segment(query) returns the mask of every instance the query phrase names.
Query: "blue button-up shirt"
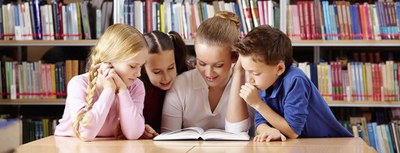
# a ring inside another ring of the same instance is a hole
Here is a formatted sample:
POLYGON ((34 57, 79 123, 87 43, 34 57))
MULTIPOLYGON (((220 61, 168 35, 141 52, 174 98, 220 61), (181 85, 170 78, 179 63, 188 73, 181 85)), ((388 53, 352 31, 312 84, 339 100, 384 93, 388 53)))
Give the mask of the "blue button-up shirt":
MULTIPOLYGON (((301 70, 296 67, 290 67, 269 89, 260 91, 259 94, 262 100, 272 109, 286 120, 293 131, 297 133, 301 137, 350 137, 353 135, 338 122, 327 104, 320 94, 318 90, 311 81, 301 70)), ((256 112, 255 121, 257 126, 263 123, 265 123, 271 126, 259 112, 256 112)))

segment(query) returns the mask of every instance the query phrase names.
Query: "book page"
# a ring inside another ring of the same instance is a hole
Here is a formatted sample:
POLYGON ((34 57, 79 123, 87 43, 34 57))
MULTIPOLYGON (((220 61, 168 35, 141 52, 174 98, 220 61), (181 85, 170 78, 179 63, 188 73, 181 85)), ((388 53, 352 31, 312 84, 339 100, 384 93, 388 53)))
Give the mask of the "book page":
POLYGON ((217 129, 210 129, 206 131, 200 137, 204 140, 249 140, 250 138, 250 137, 247 132, 243 132, 237 133, 226 132, 225 130, 217 129))
POLYGON ((204 130, 198 127, 191 127, 187 128, 181 129, 174 131, 162 133, 154 138, 153 140, 196 140, 200 138, 201 133, 205 132, 204 131, 204 130))

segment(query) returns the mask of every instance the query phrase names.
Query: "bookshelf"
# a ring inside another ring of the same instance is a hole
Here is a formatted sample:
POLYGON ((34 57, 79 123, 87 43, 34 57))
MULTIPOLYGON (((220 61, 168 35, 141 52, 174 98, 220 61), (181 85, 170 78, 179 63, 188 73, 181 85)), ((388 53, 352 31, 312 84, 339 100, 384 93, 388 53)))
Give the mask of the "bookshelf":
MULTIPOLYGON (((338 47, 347 48, 343 50, 350 52, 356 47, 392 48, 400 47, 400 39, 394 40, 297 40, 293 39, 292 42, 295 52, 300 48, 306 48, 305 50, 311 51, 313 61, 308 61, 316 64, 321 63, 321 58, 327 52, 325 48, 338 47)), ((90 40, 0 40, 0 47, 16 47, 18 52, 17 61, 24 61, 30 57, 26 57, 27 48, 32 47, 46 47, 69 46, 79 46, 83 47, 88 46, 94 46, 97 40, 90 40)), ((334 107, 357 108, 361 107, 364 108, 376 107, 383 108, 396 108, 400 107, 400 101, 348 101, 326 100, 329 106, 334 107)), ((18 99, 14 100, 8 99, 0 99, 0 106, 7 106, 28 107, 33 106, 44 107, 48 105, 52 106, 56 105, 61 107, 65 105, 65 99, 18 99)), ((285 16, 289 15, 288 5, 293 1, 286 0, 280 1, 274 0, 280 5, 274 5, 274 7, 278 6, 280 7, 279 11, 280 15, 279 20, 279 27, 282 31, 287 32, 287 26, 289 25, 285 16)), ((191 32, 184 31, 185 27, 180 27, 175 30, 173 26, 168 28, 173 29, 181 34, 186 38, 185 43, 189 46, 194 46, 194 41, 190 37, 191 32)), ((184 18, 184 13, 179 12, 182 14, 176 14, 178 19, 184 18)), ((68 0, 63 1, 67 4, 76 1, 68 0)), ((145 27, 142 25, 137 29, 144 31, 145 27)), ((242 20, 242 25, 248 26, 244 20, 242 20)), ((155 13, 151 11, 142 8, 143 11, 155 13)), ((207 4, 207 7, 213 7, 213 4, 207 4)), ((172 19, 169 21, 162 21, 166 23, 171 23, 172 19)), ((121 0, 114 0, 114 2, 121 2, 121 0)), ((183 20, 178 20, 182 25, 183 20)), ((199 23, 196 18, 196 23, 198 26, 199 23)), ((135 1, 136 3, 140 3, 140 1, 135 1)), ((158 23, 157 21, 153 21, 153 23, 158 23)), ((208 3, 213 2, 207 0, 208 3)), ((107 1, 109 5, 111 1, 107 1)), ((118 23, 123 22, 117 20, 118 23)), ((182 5, 178 7, 183 7, 183 3, 182 5)), ((199 19, 200 22, 203 19, 199 19)), ((168 29, 164 30, 168 32, 168 29)), ((167 17, 168 13, 166 13, 167 17)))
MULTIPOLYGON (((314 59, 320 59, 320 55, 322 51, 319 49, 326 47, 387 47, 400 47, 400 40, 334 40, 330 41, 326 40, 293 40, 292 42, 295 52, 297 47, 312 47, 314 59)), ((47 47, 52 46, 94 46, 97 40, 23 40, 19 41, 15 40, 0 40, 0 46, 26 47, 37 46, 43 46, 47 47)), ((334 107, 400 107, 400 102, 369 101, 339 101, 327 100, 329 106, 334 107)), ((6 99, 0 99, 0 105, 65 105, 65 99, 18 99, 14 100, 6 99)), ((193 46, 194 42, 192 39, 186 39, 185 42, 188 46, 193 46)), ((320 61, 315 61, 313 62, 317 63, 320 61)))
POLYGON ((7 99, 0 99, 0 105, 65 105, 65 99, 19 99, 15 100, 7 99))

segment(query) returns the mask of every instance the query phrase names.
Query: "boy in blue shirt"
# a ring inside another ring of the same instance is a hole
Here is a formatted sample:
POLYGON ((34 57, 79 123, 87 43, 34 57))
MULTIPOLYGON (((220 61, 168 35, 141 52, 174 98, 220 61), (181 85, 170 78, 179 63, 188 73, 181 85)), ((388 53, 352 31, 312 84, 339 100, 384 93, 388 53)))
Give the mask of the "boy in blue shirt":
POLYGON ((255 118, 256 126, 256 134, 254 141, 261 142, 265 141, 278 140, 285 141, 287 136, 288 138, 309 137, 352 137, 352 134, 347 130, 338 122, 325 101, 320 94, 318 90, 307 76, 297 67, 293 67, 292 48, 290 39, 282 32, 269 26, 259 26, 251 31, 239 42, 235 44, 234 49, 240 55, 238 63, 240 63, 245 71, 247 76, 247 80, 245 84, 241 86, 239 96, 249 105, 257 111, 255 118))

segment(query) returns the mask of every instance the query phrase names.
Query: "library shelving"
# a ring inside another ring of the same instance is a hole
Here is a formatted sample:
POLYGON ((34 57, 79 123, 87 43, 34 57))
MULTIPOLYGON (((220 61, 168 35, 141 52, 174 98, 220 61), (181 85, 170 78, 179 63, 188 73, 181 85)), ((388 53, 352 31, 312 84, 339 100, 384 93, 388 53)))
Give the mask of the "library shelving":
MULTIPOLYGON (((344 35, 349 37, 342 37, 340 31, 343 27, 352 28, 349 24, 345 24, 344 16, 342 11, 341 17, 342 27, 335 27, 340 30, 335 32, 326 30, 335 24, 325 24, 328 20, 313 22, 317 20, 306 20, 311 23, 294 23, 295 13, 290 12, 295 8, 314 5, 319 9, 324 10, 323 6, 318 6, 318 4, 325 5, 333 5, 325 7, 334 7, 333 1, 318 0, 310 1, 296 1, 282 0, 284 1, 270 0, 260 1, 262 6, 259 10, 255 11, 255 7, 257 0, 235 0, 227 2, 210 0, 202 1, 197 0, 173 3, 171 0, 164 0, 164 13, 157 7, 162 4, 158 1, 151 0, 139 1, 127 0, 129 6, 134 6, 139 13, 131 14, 113 14, 112 10, 121 13, 120 9, 124 8, 124 0, 115 0, 113 1, 105 1, 103 5, 98 5, 97 1, 93 1, 93 7, 99 7, 95 9, 107 17, 114 17, 113 23, 122 23, 129 24, 144 32, 152 31, 148 29, 166 31, 173 30, 178 32, 186 39, 185 42, 189 47, 194 45, 193 39, 196 27, 205 19, 212 16, 217 10, 225 10, 233 12, 240 15, 242 36, 256 26, 264 23, 278 28, 290 36, 301 35, 293 28, 300 27, 304 27, 314 28, 312 25, 322 30, 315 29, 317 35, 313 35, 312 31, 308 31, 314 40, 300 39, 292 38, 292 43, 294 47, 294 53, 304 54, 300 50, 306 50, 307 56, 311 57, 307 62, 315 64, 332 60, 322 61, 322 57, 327 55, 331 48, 340 47, 342 52, 349 53, 353 52, 357 48, 389 48, 395 52, 400 46, 400 41, 398 37, 398 32, 394 32, 393 18, 389 21, 391 28, 386 27, 382 25, 376 25, 376 22, 370 24, 378 27, 378 31, 383 30, 383 32, 375 36, 379 36, 381 40, 377 39, 361 40, 352 40, 348 39, 351 35, 348 30, 344 35), (188 7, 194 10, 189 13, 182 10, 176 11, 165 6, 176 5, 176 8, 182 8, 188 7), (144 8, 144 3, 154 2, 156 10, 149 7, 144 8), (388 35, 393 35, 394 40, 385 40, 388 35), (125 15, 132 17, 128 20, 124 20, 125 15), (331 36, 338 39, 339 40, 329 40, 331 36), (321 22, 325 27, 318 25, 314 25, 321 22), (146 16, 152 18, 151 20, 145 20, 146 16), (266 14, 260 15, 255 15, 256 12, 266 14), (185 16, 187 15, 195 15, 197 11, 198 16, 185 16), (200 12, 194 6, 199 6, 200 12), (388 33, 388 30, 392 30, 392 33, 388 33), (144 16, 142 12, 147 12, 144 16), (165 17, 164 21, 161 17, 165 17), (164 25, 164 27, 156 24, 164 25), (262 7, 264 10, 260 11, 262 7)), ((74 28, 81 24, 81 33, 87 40, 0 40, 0 47, 15 47, 17 54, 14 60, 21 62, 29 60, 27 56, 28 48, 33 47, 51 47, 68 46, 87 47, 94 46, 99 33, 106 27, 102 27, 100 31, 96 25, 90 27, 92 37, 87 37, 87 31, 86 18, 82 16, 82 23, 74 22, 74 28)), ((17 109, 22 111, 31 106, 40 107, 64 107, 65 98, 53 99, 46 99, 0 99, 0 107, 11 106, 22 107, 27 106, 23 109, 17 109)), ((400 107, 400 101, 382 101, 376 100, 356 101, 352 100, 346 101, 342 101, 325 99, 330 107, 360 108, 396 108, 400 107)), ((65 29, 70 33, 64 33, 67 39, 75 39, 77 29, 65 29)), ((75 1, 69 0, 65 0, 63 5, 71 9, 77 8, 75 1), (68 5, 73 2, 75 5, 68 5)), ((321 11, 317 13, 313 12, 314 15, 331 15, 331 20, 335 21, 336 18, 332 18, 332 14, 321 11)), ((36 34, 36 32, 32 32, 23 31, 22 34, 29 35, 36 34)), ((90 24, 98 24, 93 22, 94 16, 88 19, 90 24)), ((338 3, 340 6, 347 7, 350 5, 338 3)), ((56 19, 50 22, 50 24, 56 24, 56 19)), ((51 0, 59 5, 59 0, 51 0)), ((11 7, 15 4, 3 4, 11 7)), ((77 17, 75 13, 68 17, 77 17)), ((364 25, 367 24, 363 22, 358 25, 364 25)), ((381 5, 382 1, 375 3, 381 5)), ((350 19, 355 15, 345 18, 350 19)), ((397 15, 393 11, 391 15, 397 15)), ((57 34, 55 30, 52 34, 57 34)), ((306 35, 307 30, 303 31, 306 35)), ((31 0, 38 2, 40 0, 31 0)), ((371 29, 373 32, 377 29, 371 29)), ((360 33, 354 33, 355 36, 360 33)), ((106 25, 110 23, 103 23, 106 25)), ((52 33, 50 30, 50 37, 52 33)))
MULTIPOLYGON (((312 47, 314 59, 320 59, 321 48, 326 47, 364 47, 368 46, 379 47, 400 47, 400 40, 335 40, 331 41, 323 40, 293 40, 292 43, 296 52, 296 47, 312 47)), ((0 46, 14 46, 18 47, 41 46, 93 46, 96 42, 96 40, 26 40, 22 41, 10 40, 0 40, 0 46)), ((357 101, 352 102, 344 101, 335 101, 327 100, 329 105, 335 107, 400 107, 400 102, 367 101, 363 102, 357 101)), ((0 105, 36 105, 34 104, 43 105, 63 105, 65 100, 66 99, 18 99, 14 100, 4 99, 0 99, 0 105)), ((193 40, 185 40, 187 45, 193 45, 193 40)), ((320 61, 313 61, 317 63, 320 61)))

